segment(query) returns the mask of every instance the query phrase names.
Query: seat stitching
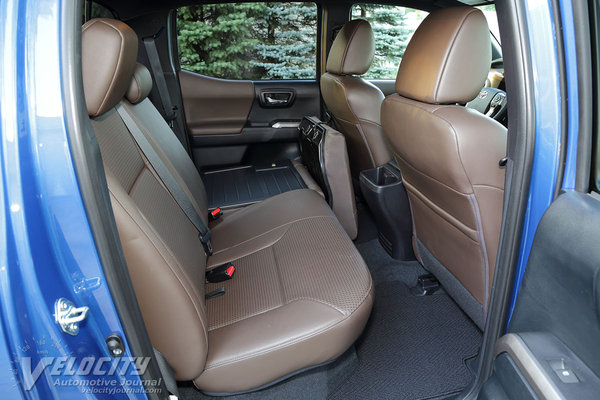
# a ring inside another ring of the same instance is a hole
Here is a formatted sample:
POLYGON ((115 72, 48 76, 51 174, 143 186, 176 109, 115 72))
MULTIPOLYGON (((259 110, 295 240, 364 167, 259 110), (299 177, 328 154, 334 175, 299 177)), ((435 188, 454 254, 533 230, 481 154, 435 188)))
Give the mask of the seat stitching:
MULTIPOLYGON (((354 313, 350 313, 341 319, 326 326, 317 331, 305 336, 287 341, 275 347, 252 353, 243 356, 237 357, 221 362, 209 365, 205 367, 205 371, 207 371, 219 367, 237 362, 246 360, 255 357, 271 353, 278 350, 286 348, 298 343, 312 338, 330 330, 349 319, 354 313)), ((361 307, 369 296, 373 287, 373 283, 371 279, 369 287, 360 303, 356 308, 355 311, 361 307)))
POLYGON ((343 74, 345 69, 344 66, 349 49, 351 45, 353 39, 360 26, 360 23, 357 23, 354 29, 351 34, 346 46, 345 47, 340 66, 340 73, 343 74))
POLYGON ((405 163, 409 165, 413 170, 422 175, 423 175, 439 184, 456 193, 457 194, 464 195, 471 194, 469 193, 464 193, 455 189, 443 182, 442 182, 435 178, 427 174, 414 166, 396 152, 394 152, 395 157, 396 157, 401 160, 405 163))
MULTIPOLYGON (((152 244, 172 273, 180 283, 193 305, 199 320, 204 330, 208 332, 208 330, 200 311, 197 307, 192 295, 177 273, 173 268, 171 264, 164 256, 155 244, 155 240, 148 235, 135 218, 109 187, 109 191, 112 193, 115 200, 122 208, 126 214, 130 217, 133 223, 139 228, 142 233, 152 244)), ((170 254, 177 266, 185 276, 188 282, 192 282, 187 275, 177 259, 166 244, 162 243, 162 245, 168 254, 170 254)), ((138 210, 139 214, 146 223, 148 227, 158 239, 161 243, 160 235, 154 231, 151 224, 147 220, 139 208, 138 210)), ((208 347, 208 339, 207 335, 204 335, 206 344, 208 347)))
MULTIPOLYGON (((283 281, 281 272, 280 268, 280 264, 277 258, 277 256, 274 248, 275 244, 275 243, 271 246, 269 246, 270 251, 272 256, 275 263, 275 267, 277 275, 277 280, 281 298, 284 304, 287 303, 287 298, 284 286, 283 285, 283 281)), ((286 235, 289 230, 289 229, 281 236, 280 240, 286 235)))
MULTIPOLYGON (((223 249, 213 253, 213 255, 219 254, 228 251, 251 241, 255 240, 272 232, 276 230, 284 227, 289 226, 297 222, 311 219, 324 218, 333 218, 333 216, 308 216, 310 217, 305 217, 284 223, 273 228, 261 234, 245 240, 238 243, 232 246, 223 249)), ((271 244, 271 245, 279 241, 281 237, 271 244)), ((265 246, 263 249, 267 247, 265 246)))
POLYGON ((483 225, 478 200, 474 194, 468 196, 474 213, 477 227, 477 234, 480 245, 479 245, 482 257, 484 286, 483 302, 484 320, 485 321, 488 309, 489 295, 489 273, 490 265, 488 257, 486 244, 483 229, 483 225))
POLYGON ((446 68, 448 63, 449 57, 456 43, 458 37, 461 32, 461 30, 465 23, 468 18, 475 10, 473 10, 465 15, 462 20, 460 24, 456 30, 452 39, 452 42, 448 48, 448 50, 445 55, 443 63, 440 72, 436 81, 436 85, 433 100, 436 101, 439 94, 439 91, 443 77, 446 72, 446 68))
POLYGON ((121 31, 113 26, 101 20, 97 21, 111 28, 117 32, 121 38, 121 44, 118 58, 116 64, 116 68, 108 88, 106 91, 102 101, 98 108, 97 107, 96 114, 103 107, 107 100, 109 92, 113 89, 113 85, 115 81, 115 77, 118 76, 116 72, 119 68, 123 54, 123 45, 122 45, 125 41, 124 37, 121 31))
MULTIPOLYGON (((375 165, 375 161, 373 156, 368 142, 365 136, 360 123, 360 119, 356 114, 352 108, 348 100, 348 96, 346 94, 346 90, 344 85, 337 79, 333 81, 338 85, 339 85, 344 93, 344 99, 349 110, 352 114, 355 119, 359 121, 359 123, 357 124, 353 122, 341 118, 339 119, 356 126, 367 149, 369 156, 371 159, 372 165, 375 165)), ((361 77, 357 79, 362 79, 361 77)))
MULTIPOLYGON (((408 184, 407 187, 410 191, 414 193, 419 200, 440 217, 447 222, 470 240, 478 244, 479 242, 475 240, 468 236, 468 233, 463 230, 466 229, 462 227, 453 222, 454 218, 448 213, 452 218, 451 220, 446 216, 440 213, 436 208, 432 207, 429 203, 431 203, 435 206, 441 209, 442 208, 438 206, 421 193, 415 188, 412 185, 408 184)), ((456 221, 468 229, 473 231, 476 235, 478 230, 470 228, 466 225, 459 221, 456 221)), ((442 210, 447 213, 443 208, 442 210)))
POLYGON ((504 188, 499 187, 491 185, 479 184, 472 184, 473 188, 477 187, 484 188, 494 189, 500 191, 504 191, 504 188))

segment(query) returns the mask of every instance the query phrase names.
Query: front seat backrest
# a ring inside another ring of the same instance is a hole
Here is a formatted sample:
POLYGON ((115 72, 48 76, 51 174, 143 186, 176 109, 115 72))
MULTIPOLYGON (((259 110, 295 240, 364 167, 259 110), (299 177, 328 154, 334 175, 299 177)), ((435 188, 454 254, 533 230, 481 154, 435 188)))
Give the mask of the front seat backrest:
POLYGON ((354 178, 358 178, 360 171, 377 167, 390 161, 391 155, 382 130, 380 120, 380 110, 384 95, 377 87, 358 76, 367 72, 373 60, 375 48, 374 35, 370 24, 365 20, 358 19, 346 23, 335 38, 330 51, 326 66, 326 72, 321 78, 320 85, 323 98, 332 115, 337 127, 346 136, 352 174, 354 178))
POLYGON ((470 7, 453 7, 433 11, 419 26, 406 50, 398 72, 396 87, 397 93, 387 97, 382 106, 382 124, 402 173, 413 213, 415 249, 425 267, 435 274, 455 300, 480 327, 484 326, 494 272, 502 215, 504 183, 504 170, 498 165, 506 151, 506 129, 497 122, 480 113, 460 106, 476 97, 483 85, 490 67, 491 57, 490 33, 483 12, 470 7))

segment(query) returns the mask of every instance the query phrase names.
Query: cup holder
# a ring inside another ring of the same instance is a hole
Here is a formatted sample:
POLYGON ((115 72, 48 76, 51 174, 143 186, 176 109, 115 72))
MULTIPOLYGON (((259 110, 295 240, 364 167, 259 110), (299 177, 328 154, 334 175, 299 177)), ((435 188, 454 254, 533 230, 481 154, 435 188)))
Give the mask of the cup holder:
POLYGON ((403 184, 399 168, 393 162, 377 168, 361 171, 359 179, 361 191, 367 203, 375 218, 381 245, 394 259, 409 260, 415 259, 412 247, 412 223, 409 203, 407 194, 403 184))
POLYGON ((378 168, 372 169, 361 172, 361 179, 364 177, 369 183, 375 186, 387 186, 401 181, 400 176, 396 175, 393 171, 384 167, 380 167, 378 168))

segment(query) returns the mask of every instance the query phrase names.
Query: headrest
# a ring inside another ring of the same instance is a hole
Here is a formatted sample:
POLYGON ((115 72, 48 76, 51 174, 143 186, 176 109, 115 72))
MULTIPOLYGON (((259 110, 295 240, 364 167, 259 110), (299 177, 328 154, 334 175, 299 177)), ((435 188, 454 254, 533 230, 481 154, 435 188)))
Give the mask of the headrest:
POLYGON ((373 32, 369 21, 358 19, 349 22, 344 25, 337 35, 330 50, 326 66, 326 71, 334 74, 345 75, 361 75, 367 72, 370 67, 373 60, 375 48, 375 44, 373 32))
POLYGON ((152 88, 152 78, 150 73, 148 69, 142 64, 136 63, 130 83, 125 95, 125 96, 132 104, 136 104, 144 100, 149 94, 152 88))
POLYGON ((95 117, 101 115, 118 104, 128 89, 136 62, 138 43, 137 35, 129 26, 122 22, 115 20, 103 18, 89 20, 82 26, 82 65, 84 89, 88 112, 91 117, 95 117))
POLYGON ((483 86, 490 69, 491 59, 491 49, 490 32, 484 14, 478 9, 463 6, 438 9, 429 14, 415 32, 406 49, 398 71, 396 82, 396 91, 402 96, 423 102, 435 104, 465 103, 475 98, 483 86))

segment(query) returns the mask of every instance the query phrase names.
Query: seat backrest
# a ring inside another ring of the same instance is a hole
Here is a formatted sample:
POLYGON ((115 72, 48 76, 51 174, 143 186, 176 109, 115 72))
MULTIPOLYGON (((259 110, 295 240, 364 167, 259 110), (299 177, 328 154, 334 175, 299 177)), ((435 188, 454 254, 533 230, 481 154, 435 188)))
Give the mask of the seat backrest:
POLYGON ((426 268, 435 273, 447 290, 478 325, 483 328, 491 289, 500 231, 503 204, 504 172, 498 163, 506 155, 506 130, 501 124, 482 114, 456 104, 466 103, 476 96, 483 85, 490 67, 491 55, 490 34, 483 12, 470 7, 452 7, 432 12, 419 26, 406 50, 398 72, 396 87, 398 93, 387 97, 382 106, 382 123, 400 168, 409 197, 413 215, 416 250, 426 268))
POLYGON ((136 108, 136 121, 142 131, 155 133, 147 136, 173 175, 194 200, 198 213, 206 219, 206 202, 199 176, 182 173, 192 164, 189 158, 158 112, 146 98, 151 86, 151 78, 144 69, 136 65, 138 39, 134 31, 123 22, 107 19, 94 19, 87 22, 82 28, 82 65, 85 96, 89 115, 100 147, 114 214, 129 272, 151 342, 166 358, 179 380, 191 380, 200 375, 204 369, 208 347, 204 288, 206 257, 195 227, 165 187, 156 173, 139 149, 115 108, 120 107, 136 108), (127 93, 128 100, 122 100, 127 93))
POLYGON ((380 124, 380 110, 384 95, 377 87, 358 76, 366 73, 371 65, 374 56, 375 46, 373 31, 370 24, 366 20, 358 19, 346 23, 335 38, 328 57, 325 74, 321 78, 320 85, 323 98, 332 115, 337 127, 346 137, 352 174, 357 179, 360 171, 377 167, 386 163, 392 158, 380 124))

